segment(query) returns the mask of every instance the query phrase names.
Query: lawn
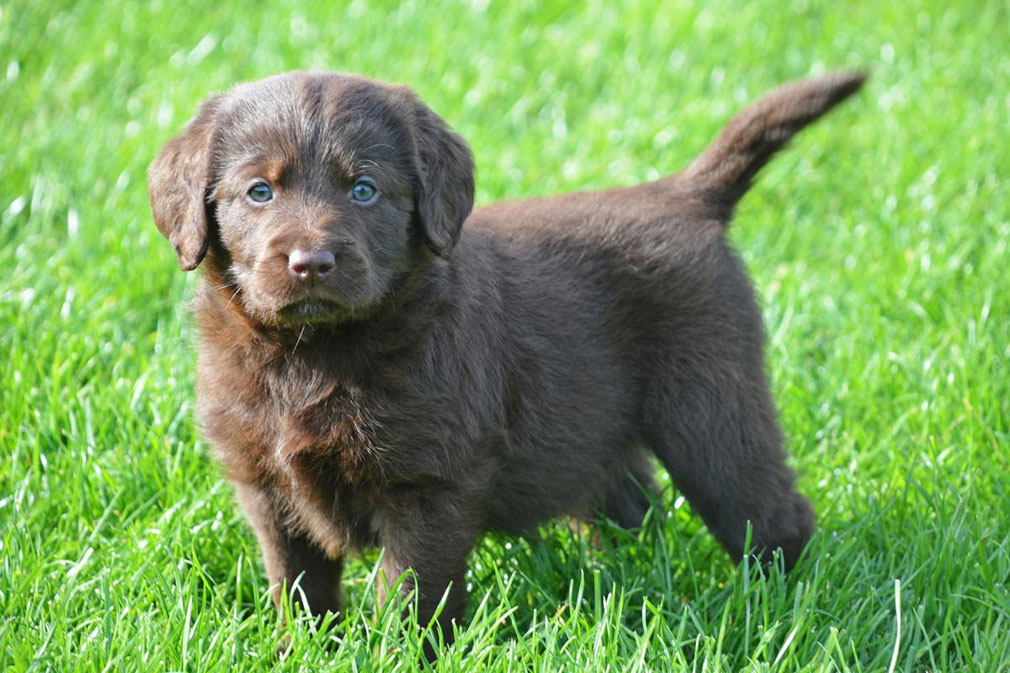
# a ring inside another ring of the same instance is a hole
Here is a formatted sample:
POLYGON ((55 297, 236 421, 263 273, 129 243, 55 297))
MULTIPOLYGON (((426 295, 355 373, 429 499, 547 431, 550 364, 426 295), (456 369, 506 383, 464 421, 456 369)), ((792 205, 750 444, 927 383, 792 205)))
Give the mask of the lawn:
POLYGON ((478 202, 634 183, 674 172, 694 156, 734 111, 780 82, 837 67, 868 66, 873 76, 862 92, 801 136, 766 169, 739 209, 730 233, 756 281, 767 321, 769 371, 800 485, 813 501, 820 525, 807 562, 789 577, 733 565, 669 484, 642 531, 627 534, 603 523, 605 545, 560 521, 525 539, 488 535, 472 554, 467 620, 436 668, 448 671, 1010 671, 1010 291, 1007 286, 1010 228, 1010 6, 1003 2, 626 2, 363 2, 69 2, 13 1, 0 5, 0 663, 2 671, 416 670, 417 637, 403 634, 395 609, 375 614, 375 553, 354 560, 347 573, 348 614, 328 632, 296 619, 287 656, 278 663, 279 633, 254 539, 193 424, 194 338, 185 306, 197 276, 183 273, 150 219, 144 172, 160 145, 184 124, 201 98, 235 83, 290 69, 337 69, 409 84, 472 143, 478 167, 478 202))

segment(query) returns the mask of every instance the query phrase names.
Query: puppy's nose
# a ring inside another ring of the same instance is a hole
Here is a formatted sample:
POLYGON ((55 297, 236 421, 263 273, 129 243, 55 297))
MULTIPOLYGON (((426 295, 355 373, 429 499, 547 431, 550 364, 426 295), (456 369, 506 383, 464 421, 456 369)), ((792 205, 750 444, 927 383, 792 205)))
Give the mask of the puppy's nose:
POLYGON ((335 257, 330 251, 323 251, 308 252, 300 250, 296 250, 289 255, 289 270, 300 280, 308 282, 316 282, 323 279, 335 267, 335 257))

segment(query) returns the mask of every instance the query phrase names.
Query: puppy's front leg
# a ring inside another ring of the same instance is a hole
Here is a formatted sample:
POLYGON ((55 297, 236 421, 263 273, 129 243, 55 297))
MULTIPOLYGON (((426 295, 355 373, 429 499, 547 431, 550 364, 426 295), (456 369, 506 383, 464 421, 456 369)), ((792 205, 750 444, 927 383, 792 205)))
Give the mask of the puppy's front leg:
MULTIPOLYGON (((283 507, 276 497, 267 491, 250 484, 235 482, 237 499, 256 533, 273 593, 274 602, 283 615, 281 602, 284 586, 290 594, 297 579, 312 614, 321 617, 327 612, 338 613, 342 606, 340 583, 343 566, 342 556, 331 558, 304 536, 291 532, 285 522, 285 515, 283 507)), ((294 602, 297 606, 301 602, 296 598, 294 602)))
MULTIPOLYGON (((443 492, 427 493, 411 495, 408 504, 399 506, 384 517, 379 535, 384 549, 382 567, 386 584, 380 583, 379 602, 385 604, 388 587, 404 575, 399 591, 405 596, 413 590, 417 609, 417 624, 423 628, 430 623, 447 589, 448 593, 444 606, 437 619, 445 644, 453 641, 452 623, 459 620, 466 603, 465 574, 467 556, 479 534, 478 519, 471 506, 474 500, 443 492)), ((425 644, 425 654, 430 661, 438 655, 429 642, 425 644)))

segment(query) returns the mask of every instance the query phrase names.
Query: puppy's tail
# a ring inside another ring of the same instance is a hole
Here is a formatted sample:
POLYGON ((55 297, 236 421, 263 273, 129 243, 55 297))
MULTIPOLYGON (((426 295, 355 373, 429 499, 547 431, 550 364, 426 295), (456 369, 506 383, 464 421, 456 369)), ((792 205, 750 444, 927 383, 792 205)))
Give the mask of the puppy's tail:
POLYGON ((857 72, 840 72, 783 85, 736 115, 713 142, 689 166, 675 177, 689 191, 697 191, 728 221, 734 207, 751 185, 753 177, 775 152, 782 148, 793 135, 859 89, 866 78, 866 74, 857 72))

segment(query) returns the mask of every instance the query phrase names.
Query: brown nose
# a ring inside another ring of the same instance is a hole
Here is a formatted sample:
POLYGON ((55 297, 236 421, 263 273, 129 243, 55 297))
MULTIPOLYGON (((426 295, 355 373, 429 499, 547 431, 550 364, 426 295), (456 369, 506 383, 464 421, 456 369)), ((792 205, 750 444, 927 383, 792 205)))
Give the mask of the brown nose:
POLYGON ((300 250, 296 250, 289 255, 289 269, 299 279, 306 282, 316 282, 324 278, 335 267, 335 257, 330 251, 323 251, 307 252, 300 250))

